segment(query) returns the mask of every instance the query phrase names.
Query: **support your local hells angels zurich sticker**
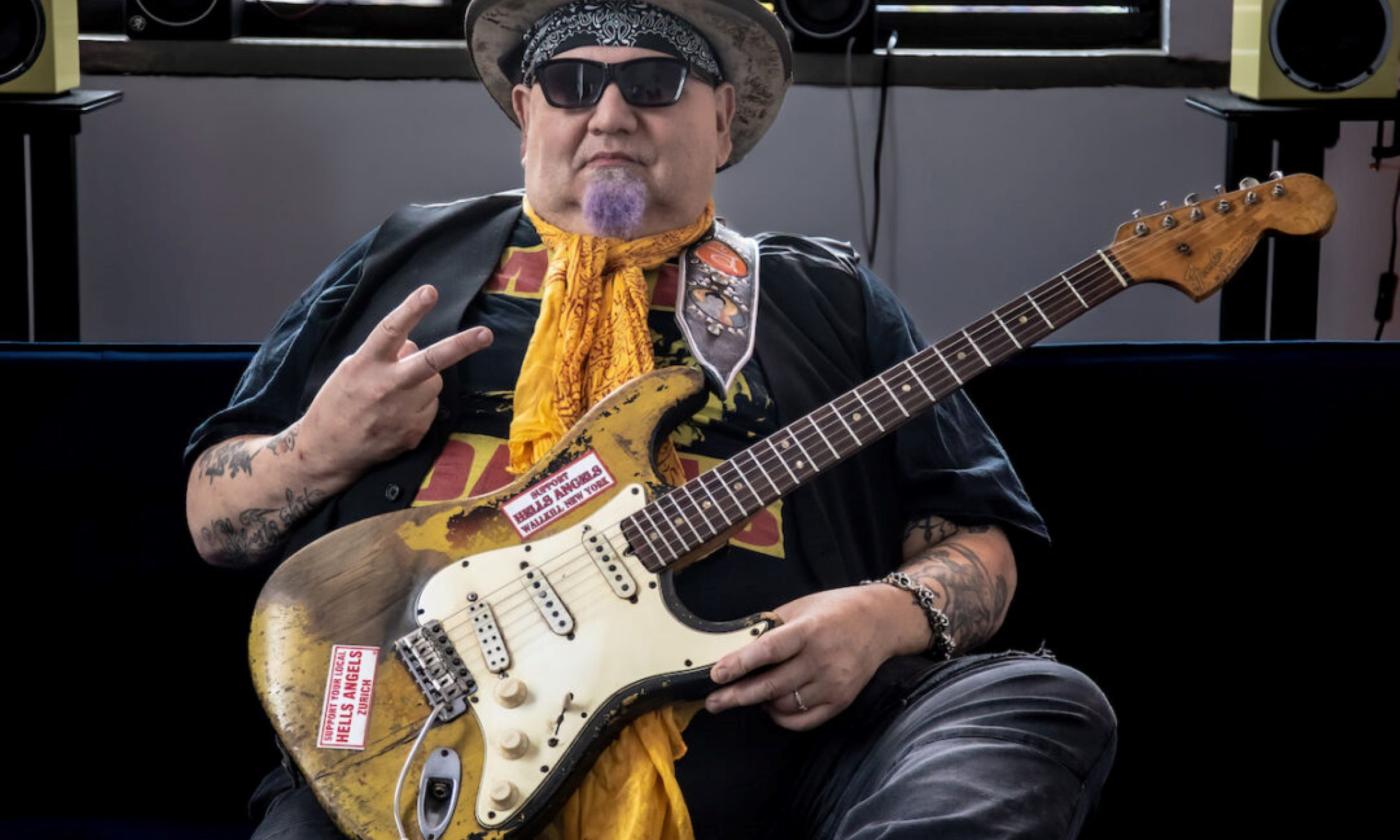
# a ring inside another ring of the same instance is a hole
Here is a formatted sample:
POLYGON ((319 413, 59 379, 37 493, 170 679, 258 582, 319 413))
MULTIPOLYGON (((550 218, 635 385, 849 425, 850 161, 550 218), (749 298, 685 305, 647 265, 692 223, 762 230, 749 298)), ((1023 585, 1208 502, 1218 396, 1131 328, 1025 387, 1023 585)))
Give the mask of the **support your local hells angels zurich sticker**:
POLYGON ((368 721, 372 702, 379 647, 333 645, 317 743, 319 748, 365 750, 368 721))
POLYGON ((541 480, 502 506, 502 510, 522 538, 530 536, 615 484, 615 480, 592 449, 560 470, 541 480))

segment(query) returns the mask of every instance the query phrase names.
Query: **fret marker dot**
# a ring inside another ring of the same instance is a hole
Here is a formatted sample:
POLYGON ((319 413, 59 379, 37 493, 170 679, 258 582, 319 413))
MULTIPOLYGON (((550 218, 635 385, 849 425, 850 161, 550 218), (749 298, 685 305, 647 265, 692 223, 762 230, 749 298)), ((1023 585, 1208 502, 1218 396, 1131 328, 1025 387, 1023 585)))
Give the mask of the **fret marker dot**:
POLYGON ((862 415, 858 412, 852 413, 852 418, 855 422, 861 420, 862 415))
POLYGON ((1027 316, 1023 315, 1018 319, 1020 324, 1025 325, 1029 320, 1027 316))
POLYGON ((682 519, 681 517, 677 517, 673 519, 673 523, 678 526, 682 524, 682 519))
POLYGON ((908 392, 911 390, 911 386, 906 383, 900 387, 903 392, 908 392))
POLYGON ((742 482, 735 482, 733 485, 733 489, 737 491, 743 488, 742 482))
POLYGON ((957 359, 961 361, 966 358, 966 353, 961 351, 957 355, 957 359))
POLYGON ((790 441, 785 440, 780 443, 780 448, 787 450, 790 446, 790 441))
POLYGON ((659 540, 659 533, 655 531, 650 533, 649 537, 654 540, 659 540))
POLYGON ((701 507, 706 510, 710 509, 712 505, 709 501, 703 501, 701 507))
POLYGON ((804 462, 801 460, 797 460, 796 463, 797 468, 800 469, 804 468, 804 462))

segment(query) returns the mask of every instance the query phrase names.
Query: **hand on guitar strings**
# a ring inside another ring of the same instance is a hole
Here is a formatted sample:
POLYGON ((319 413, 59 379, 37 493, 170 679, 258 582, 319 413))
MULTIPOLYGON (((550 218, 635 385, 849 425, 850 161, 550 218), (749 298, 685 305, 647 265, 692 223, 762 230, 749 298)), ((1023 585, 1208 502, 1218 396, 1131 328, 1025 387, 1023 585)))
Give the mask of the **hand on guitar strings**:
POLYGON ((845 709, 866 685, 879 665, 895 654, 916 652, 928 644, 928 627, 918 610, 890 609, 890 587, 855 586, 819 592, 788 603, 776 610, 784 623, 715 663, 711 670, 711 679, 722 686, 707 697, 706 708, 711 714, 742 706, 762 704, 777 725, 793 730, 807 730, 823 724, 845 709))
POLYGON ((357 350, 340 363, 318 392, 301 423, 301 450, 321 461, 325 472, 344 481, 353 480, 369 468, 416 447, 429 430, 438 410, 438 396, 444 384, 440 372, 490 344, 493 337, 489 328, 477 327, 454 334, 421 350, 408 336, 437 302, 437 289, 427 284, 415 290, 374 328, 357 350))

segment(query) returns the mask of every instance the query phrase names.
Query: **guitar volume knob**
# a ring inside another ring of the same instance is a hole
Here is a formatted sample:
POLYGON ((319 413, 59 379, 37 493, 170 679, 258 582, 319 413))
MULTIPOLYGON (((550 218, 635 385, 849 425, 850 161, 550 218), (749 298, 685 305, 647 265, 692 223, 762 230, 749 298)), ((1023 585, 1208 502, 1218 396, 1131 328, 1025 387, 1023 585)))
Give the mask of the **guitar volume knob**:
POLYGON ((517 759, 523 756, 529 747, 529 739, 524 733, 518 730, 509 730, 501 736, 498 746, 500 751, 506 758, 517 759))
POLYGON ((488 792, 489 800, 498 808, 506 808, 512 805, 516 799, 518 792, 516 786, 511 782, 502 780, 493 784, 488 792))
POLYGON ((527 689, 524 683, 518 679, 511 677, 503 680, 497 684, 495 691, 496 700, 504 707, 509 708, 516 707, 523 703, 528 695, 527 689))

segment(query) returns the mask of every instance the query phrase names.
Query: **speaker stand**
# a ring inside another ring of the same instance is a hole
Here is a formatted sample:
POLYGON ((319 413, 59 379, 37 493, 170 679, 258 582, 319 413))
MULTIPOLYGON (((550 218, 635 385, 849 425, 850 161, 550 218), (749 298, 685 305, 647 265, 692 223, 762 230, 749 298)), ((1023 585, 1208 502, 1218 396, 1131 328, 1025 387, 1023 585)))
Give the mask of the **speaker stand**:
POLYGON ((76 136, 81 130, 81 116, 121 100, 121 91, 76 91, 53 97, 0 95, 0 340, 79 341, 79 282, 76 136), (32 300, 29 267, 30 254, 33 261, 32 300), (25 137, 29 140, 28 165, 25 156, 25 137), (29 329, 31 304, 33 311, 33 331, 29 329))
MULTIPOLYGON (((1287 174, 1305 172, 1322 177, 1325 151, 1336 144, 1342 121, 1390 121, 1400 118, 1400 99, 1349 99, 1261 103, 1223 92, 1187 97, 1186 105, 1227 121, 1225 187, 1233 191, 1243 177, 1265 180, 1271 170, 1280 170, 1287 174)), ((1315 339, 1319 288, 1320 240, 1291 237, 1271 239, 1273 251, 1272 278, 1269 273, 1269 248, 1257 248, 1223 289, 1220 310, 1220 340, 1288 340, 1315 339)))

